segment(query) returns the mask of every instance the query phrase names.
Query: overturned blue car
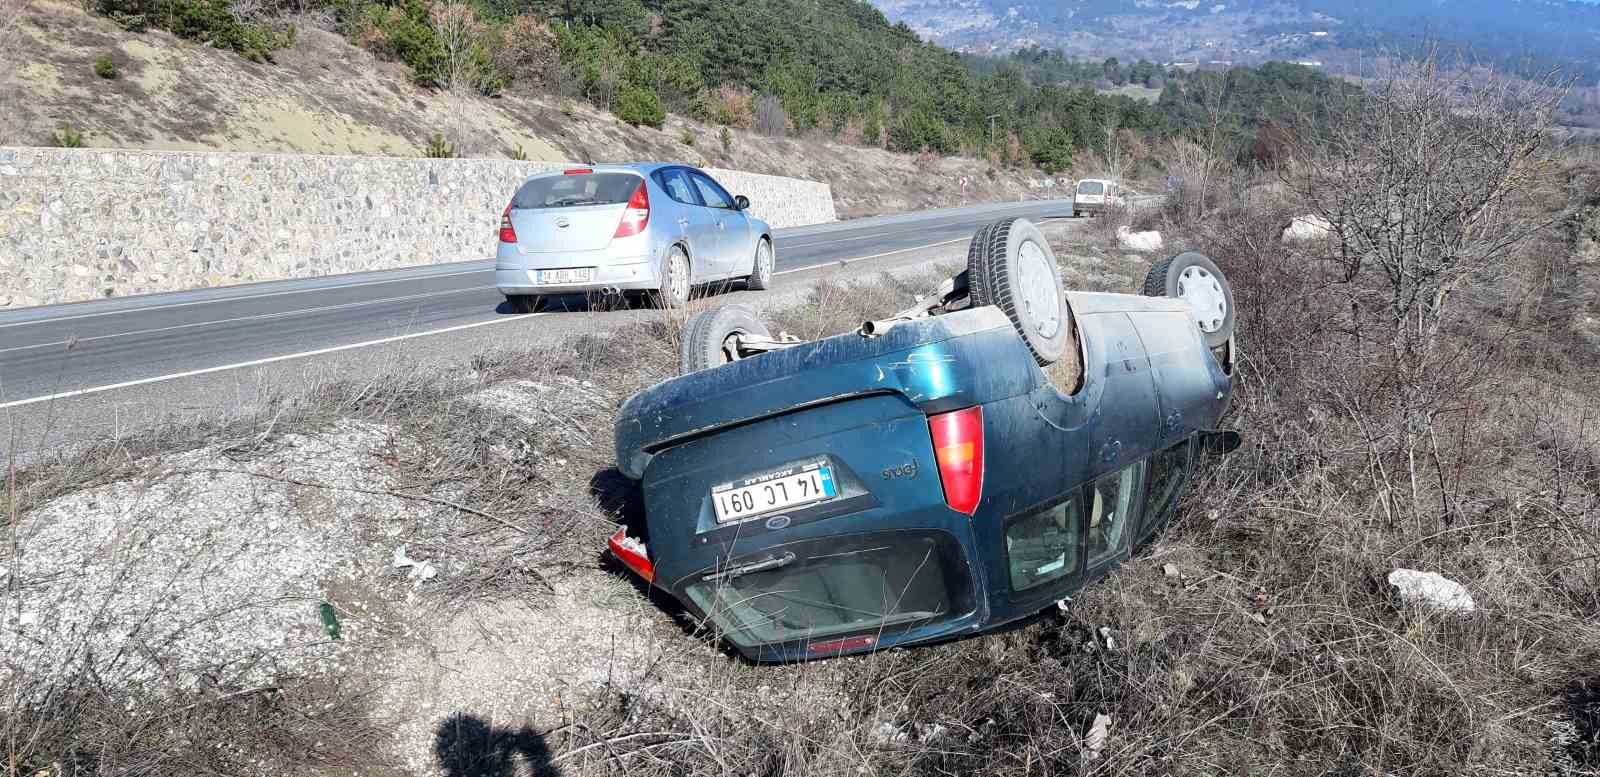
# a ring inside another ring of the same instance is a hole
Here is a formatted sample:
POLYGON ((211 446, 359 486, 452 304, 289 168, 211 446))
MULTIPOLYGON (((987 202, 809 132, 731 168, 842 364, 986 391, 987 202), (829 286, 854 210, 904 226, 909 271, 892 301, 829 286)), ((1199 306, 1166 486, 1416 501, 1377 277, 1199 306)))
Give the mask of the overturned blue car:
POLYGON ((1083 293, 1063 289, 1055 256, 1038 228, 1024 219, 1008 219, 982 227, 971 241, 966 269, 907 311, 816 342, 773 336, 748 307, 729 305, 701 312, 684 331, 681 375, 629 397, 615 420, 617 467, 641 487, 645 525, 619 529, 609 542, 609 552, 636 575, 676 599, 746 657, 759 661, 805 660, 954 638, 1025 618, 1070 596, 1136 552, 1163 527, 1202 453, 1232 450, 1239 436, 1217 429, 1229 402, 1237 355, 1232 292, 1220 270, 1201 253, 1183 253, 1153 265, 1139 294, 1083 293))

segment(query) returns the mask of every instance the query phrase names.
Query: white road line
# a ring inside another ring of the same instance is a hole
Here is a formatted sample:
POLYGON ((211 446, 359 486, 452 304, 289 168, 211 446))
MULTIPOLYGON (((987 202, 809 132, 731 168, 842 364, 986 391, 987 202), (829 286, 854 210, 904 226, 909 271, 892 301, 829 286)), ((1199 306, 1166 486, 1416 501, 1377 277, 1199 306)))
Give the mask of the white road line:
POLYGON ((197 322, 84 337, 66 341, 56 341, 4 348, 0 348, 0 354, 50 347, 59 347, 71 342, 84 343, 130 336, 150 334, 245 321, 287 318, 305 314, 325 312, 441 296, 494 289, 496 286, 474 286, 394 297, 370 299, 353 302, 307 308, 299 308, 283 311, 230 318, 197 322))
MULTIPOLYGON (((149 305, 90 313, 45 318, 9 323, 0 323, 0 329, 46 323, 54 323, 84 318, 168 309, 226 302, 234 302, 280 296, 403 282, 491 272, 492 268, 425 274, 420 277, 405 277, 320 285, 310 288, 277 291, 184 302, 149 305)), ((212 287, 221 292, 236 287, 212 287)))
POLYGON ((1 410, 55 400, 64 399, 171 380, 255 366, 396 342, 425 336, 475 328, 514 321, 524 321, 534 318, 549 315, 551 313, 534 313, 522 315, 503 316, 487 320, 437 329, 277 356, 169 374, 35 397, 0 404, 1 410))
POLYGON ((970 240, 969 236, 936 243, 889 251, 881 253, 845 259, 831 260, 824 263, 817 264, 775 272, 774 275, 783 275, 810 270, 820 269, 838 265, 846 265, 862 261, 885 257, 890 255, 934 248, 970 240))
MULTIPOLYGON (((488 320, 360 342, 162 375, 1 403, 0 410, 77 397, 172 380, 256 366, 397 342, 431 335, 447 333, 514 321, 523 321, 552 314, 546 312, 533 314, 502 316, 488 320)), ((827 267, 834 264, 845 265, 911 251, 923 250, 967 241, 971 238, 964 237, 941 242, 819 264, 773 273, 780 275, 827 267)))

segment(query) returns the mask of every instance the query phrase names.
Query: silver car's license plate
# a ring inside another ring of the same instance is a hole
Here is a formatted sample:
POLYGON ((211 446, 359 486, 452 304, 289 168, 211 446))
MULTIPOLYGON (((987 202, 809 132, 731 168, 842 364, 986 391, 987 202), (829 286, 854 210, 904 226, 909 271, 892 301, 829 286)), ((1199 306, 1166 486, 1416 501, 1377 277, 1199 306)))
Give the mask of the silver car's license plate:
POLYGON ((741 520, 777 511, 833 498, 838 493, 831 468, 824 459, 716 486, 710 489, 717 521, 723 523, 741 520))
POLYGON ((594 268, 566 268, 568 269, 537 270, 536 282, 540 284, 553 284, 586 283, 592 281, 594 268))

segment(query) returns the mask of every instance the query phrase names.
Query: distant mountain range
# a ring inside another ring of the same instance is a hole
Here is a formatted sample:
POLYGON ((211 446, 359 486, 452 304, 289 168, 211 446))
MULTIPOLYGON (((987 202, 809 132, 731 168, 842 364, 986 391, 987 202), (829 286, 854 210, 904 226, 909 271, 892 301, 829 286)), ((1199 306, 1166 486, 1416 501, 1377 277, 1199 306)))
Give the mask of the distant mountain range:
POLYGON ((1562 0, 870 0, 893 22, 903 22, 927 40, 968 53, 998 53, 1036 46, 1086 58, 1147 59, 1157 63, 1246 64, 1275 59, 1313 63, 1335 72, 1353 72, 1376 51, 1414 48, 1427 37, 1486 61, 1532 69, 1557 65, 1589 78, 1600 74, 1600 4, 1562 0))

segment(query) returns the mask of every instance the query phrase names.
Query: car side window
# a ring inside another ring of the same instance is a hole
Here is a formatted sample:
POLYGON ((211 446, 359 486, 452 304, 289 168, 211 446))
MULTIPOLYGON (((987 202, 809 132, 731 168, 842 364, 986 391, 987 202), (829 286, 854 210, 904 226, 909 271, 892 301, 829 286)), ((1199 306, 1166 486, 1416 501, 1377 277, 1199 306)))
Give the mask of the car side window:
POLYGON ((1174 506, 1190 472, 1191 450, 1192 444, 1190 438, 1155 454, 1150 465, 1150 494, 1141 524, 1141 534, 1165 518, 1174 506))
POLYGON ((1088 525, 1089 561, 1091 565, 1115 556, 1123 549, 1129 530, 1128 526, 1136 517, 1130 514, 1137 505, 1137 495, 1143 473, 1144 461, 1139 461, 1119 471, 1099 477, 1091 486, 1088 525))
POLYGON ((1080 543, 1080 490, 1075 490, 1068 501, 1012 520, 1005 530, 1005 543, 1012 591, 1017 592, 1029 591, 1054 580, 1069 576, 1077 570, 1080 543))
POLYGON ((670 169, 657 172, 657 181, 673 200, 682 203, 694 205, 702 204, 696 196, 684 170, 680 169, 670 169))
POLYGON ((704 203, 708 207, 727 209, 732 209, 734 205, 733 200, 716 182, 700 173, 689 173, 704 203))

